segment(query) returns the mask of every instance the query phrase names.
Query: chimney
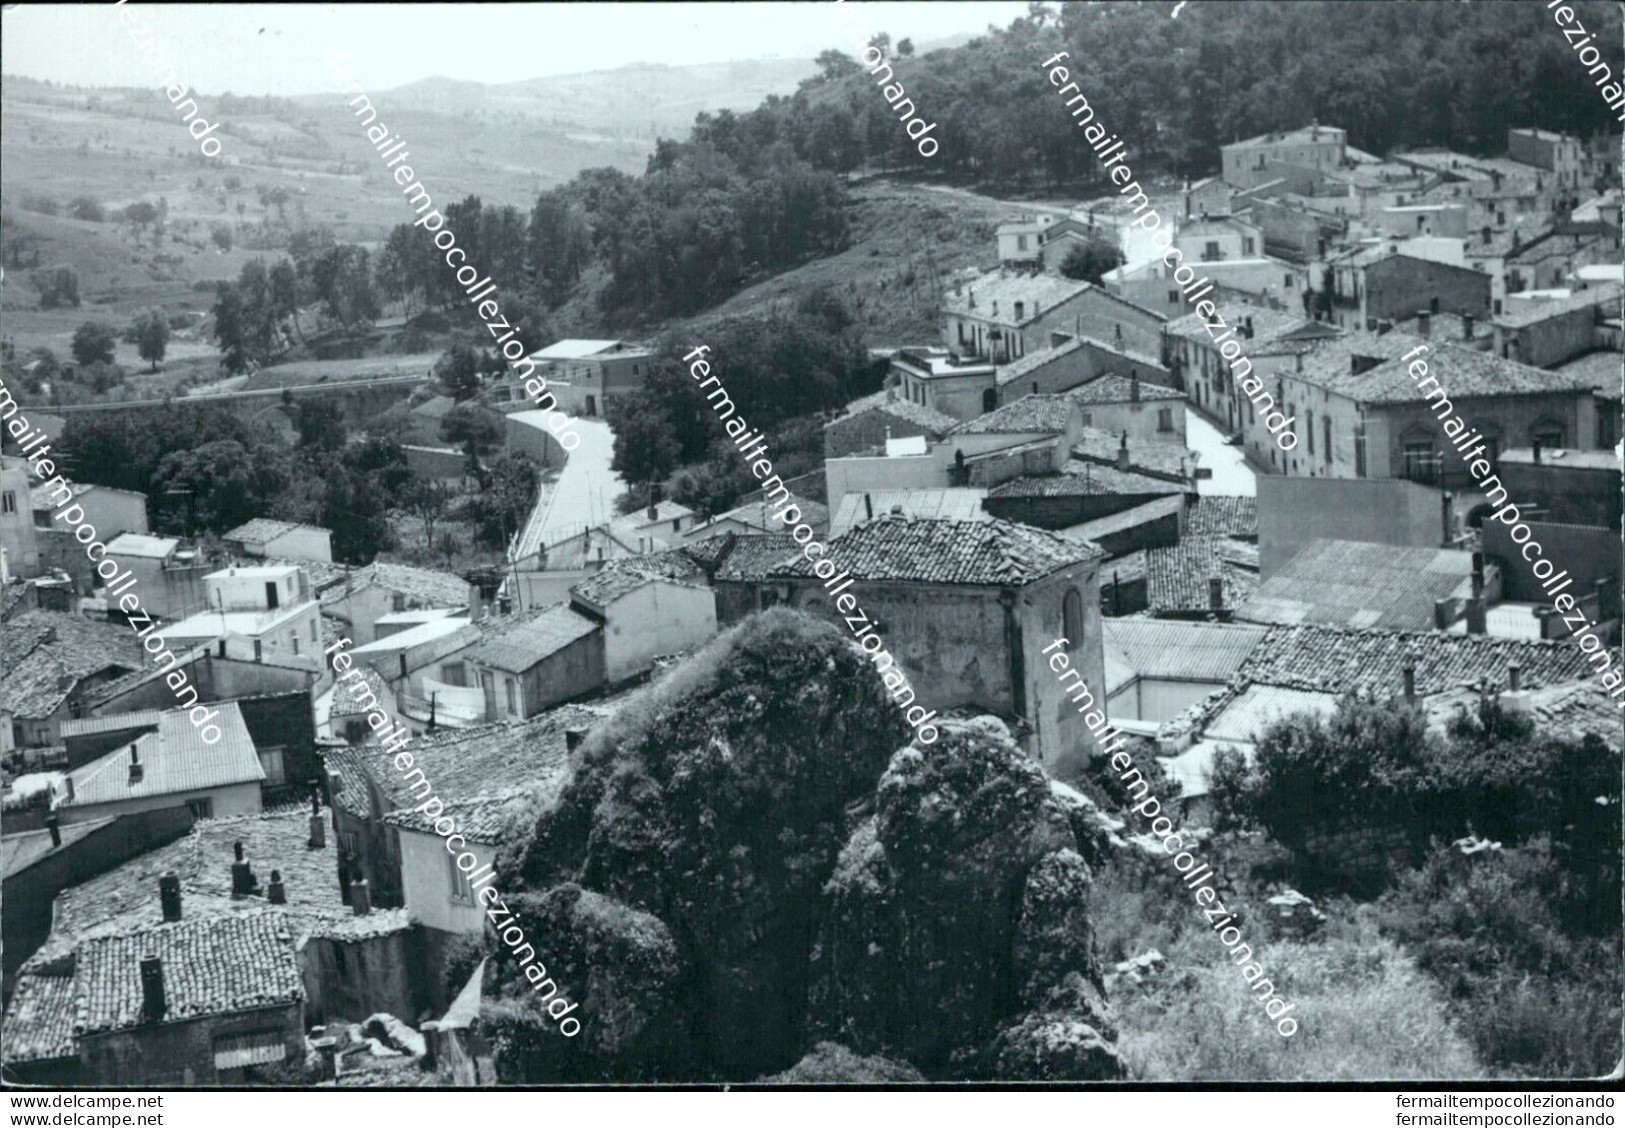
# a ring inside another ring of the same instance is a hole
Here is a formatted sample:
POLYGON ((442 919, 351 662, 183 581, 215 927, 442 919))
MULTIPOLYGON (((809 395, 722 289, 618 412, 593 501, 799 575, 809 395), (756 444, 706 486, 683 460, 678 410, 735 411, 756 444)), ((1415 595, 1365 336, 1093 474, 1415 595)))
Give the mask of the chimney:
POLYGON ((1130 464, 1127 433, 1125 429, 1121 434, 1119 447, 1116 458, 1116 466, 1119 470, 1128 471, 1130 464))
POLYGON ((286 903, 286 893, 280 871, 273 868, 267 890, 267 899, 270 904, 282 905, 286 903))
POLYGON ((1514 693, 1519 692, 1521 687, 1521 669, 1520 664, 1516 661, 1509 661, 1508 666, 1509 690, 1514 693))
POLYGON ((1448 630, 1452 620, 1452 601, 1447 598, 1434 600, 1434 629, 1442 631, 1448 630))
POLYGON ((1208 579, 1208 589, 1210 610, 1215 612, 1222 611, 1224 607, 1223 586, 1222 576, 1213 576, 1208 579))
POLYGON ((341 902, 346 905, 352 905, 353 900, 352 893, 352 883, 349 877, 349 871, 346 864, 341 862, 338 871, 341 895, 341 902))
POLYGON ((135 786, 142 782, 144 775, 144 769, 139 761, 137 745, 131 744, 129 750, 130 754, 129 775, 129 786, 135 786))
POLYGON ((1486 603, 1481 594, 1468 600, 1466 617, 1467 623, 1467 633, 1471 635, 1484 635, 1486 631, 1486 603))
POLYGON ((160 903, 163 921, 167 923, 179 922, 182 918, 182 899, 179 878, 172 870, 161 875, 159 882, 160 903))
POLYGON ((369 884, 365 878, 360 878, 350 884, 351 906, 355 916, 364 916, 369 914, 371 908, 369 884))
POLYGON ((1418 325, 1417 332, 1420 337, 1424 339, 1431 339, 1431 311, 1425 310, 1417 312, 1417 317, 1418 325))
POLYGON ((162 962, 158 957, 149 955, 141 958, 139 962, 139 970, 143 1000, 141 1017, 144 1022, 157 1022, 162 1020, 166 1011, 165 987, 162 962))
POLYGON ((1472 339, 1475 326, 1475 316, 1471 314, 1462 314, 1463 328, 1463 341, 1470 342, 1472 339))
POLYGON ((1136 370, 1131 370, 1130 387, 1130 401, 1137 404, 1141 399, 1141 391, 1139 378, 1136 370))
POLYGON ((568 728, 565 732, 566 752, 572 752, 576 750, 586 737, 588 730, 584 728, 568 728))
POLYGON ((902 504, 894 504, 890 511, 890 516, 901 517, 906 516, 902 504))
POLYGON ((50 835, 53 849, 59 848, 62 844, 58 817, 52 813, 45 816, 44 824, 50 835))
POLYGON ((1416 700, 1416 657, 1414 653, 1408 652, 1404 658, 1402 669, 1404 698, 1407 704, 1414 704, 1416 700))
POLYGON ((1485 585, 1484 554, 1480 551, 1474 551, 1471 555, 1472 592, 1474 597, 1481 597, 1485 585))
POLYGON ((311 849, 320 849, 325 848, 325 822, 320 812, 320 796, 313 793, 311 812, 309 819, 309 838, 306 846, 311 849))
POLYGON ((250 895, 255 883, 250 863, 246 860, 243 842, 239 840, 234 843, 234 859, 231 869, 231 895, 234 900, 240 900, 250 895))

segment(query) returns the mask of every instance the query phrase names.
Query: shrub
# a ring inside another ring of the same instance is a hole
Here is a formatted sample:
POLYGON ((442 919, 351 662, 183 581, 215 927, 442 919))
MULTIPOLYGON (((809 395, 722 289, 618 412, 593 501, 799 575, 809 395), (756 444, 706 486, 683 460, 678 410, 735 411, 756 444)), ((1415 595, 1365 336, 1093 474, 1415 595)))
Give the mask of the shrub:
POLYGON ((99 203, 87 197, 81 196, 74 199, 69 206, 69 214, 76 219, 93 222, 103 222, 105 218, 105 211, 99 203))

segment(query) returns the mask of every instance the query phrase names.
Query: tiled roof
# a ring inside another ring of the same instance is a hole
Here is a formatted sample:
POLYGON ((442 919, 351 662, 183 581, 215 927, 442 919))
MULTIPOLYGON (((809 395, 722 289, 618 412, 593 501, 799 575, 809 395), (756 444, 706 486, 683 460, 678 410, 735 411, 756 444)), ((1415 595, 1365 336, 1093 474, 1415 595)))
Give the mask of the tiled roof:
MULTIPOLYGON (((826 556, 856 580, 985 585, 1023 585, 1062 569, 1103 557, 1099 546, 1023 525, 997 520, 972 522, 888 516, 858 526, 829 544, 826 556)), ((812 575, 814 564, 798 555, 775 574, 789 576, 812 575)))
POLYGON ((1532 641, 1433 632, 1408 632, 1313 625, 1275 626, 1245 665, 1242 674, 1256 683, 1330 692, 1372 692, 1386 696, 1402 689, 1401 673, 1407 653, 1416 654, 1416 691, 1424 696, 1473 684, 1486 677, 1494 685, 1508 684, 1507 663, 1519 662, 1523 687, 1533 689, 1589 677, 1594 672, 1577 644, 1566 641, 1532 641))
POLYGON ((1565 299, 1547 301, 1514 303, 1493 319, 1497 324, 1510 328, 1521 328, 1557 316, 1590 306, 1604 306, 1609 313, 1618 316, 1622 290, 1618 284, 1607 284, 1576 293, 1565 299))
POLYGON ((237 784, 263 781, 266 777, 236 702, 227 700, 209 707, 220 715, 209 722, 221 729, 221 739, 212 745, 204 742, 200 730, 191 724, 186 710, 178 709, 162 713, 156 732, 144 734, 133 741, 143 771, 140 781, 131 783, 129 746, 121 747, 71 772, 72 797, 58 796, 57 807, 80 807, 189 792, 237 784))
POLYGON ((1210 608, 1209 579, 1216 576, 1222 580, 1223 609, 1233 610, 1248 599, 1257 585, 1256 568, 1245 567, 1245 558, 1240 557, 1241 547, 1224 537, 1186 537, 1177 545, 1145 550, 1148 607, 1154 613, 1205 611, 1210 608))
POLYGON ((1061 474, 1013 479, 994 487, 988 494, 992 498, 1126 495, 1155 494, 1161 495, 1182 493, 1185 487, 1162 478, 1149 476, 1132 471, 1121 471, 1112 466, 1079 461, 1069 464, 1061 474))
POLYGON ((0 1031, 4 1063, 10 1065, 74 1057, 75 980, 71 975, 24 974, 19 976, 0 1031))
POLYGON ((1014 402, 956 426, 950 433, 954 435, 1033 433, 1059 434, 1065 431, 1074 412, 1073 404, 1067 395, 1029 394, 1014 402))
MULTIPOLYGON (((469 583, 457 575, 397 564, 376 562, 353 572, 349 586, 350 591, 357 591, 374 584, 388 591, 403 594, 409 604, 428 607, 464 608, 469 602, 469 583)), ((323 593, 323 606, 342 601, 345 594, 345 585, 339 585, 323 593)))
POLYGON ((750 582, 764 579, 786 560, 800 553, 800 547, 789 532, 757 535, 739 535, 734 538, 733 544, 716 573, 716 580, 750 582))
POLYGON ((658 580, 673 582, 704 583, 703 570, 686 549, 673 549, 667 551, 611 560, 594 576, 572 587, 573 595, 600 609, 646 583, 658 580))
MULTIPOLYGON (((1081 405, 1128 403, 1133 399, 1133 379, 1114 373, 1109 373, 1064 394, 1081 405)), ((1186 399, 1186 393, 1140 379, 1139 383, 1139 399, 1143 401, 1186 399)))
MULTIPOLYGON (((447 804, 494 798, 506 799, 521 791, 531 794, 557 785, 568 770, 567 733, 572 729, 589 730, 635 695, 635 691, 586 705, 564 705, 519 724, 491 724, 418 735, 401 747, 413 753, 413 770, 421 769, 439 798, 447 804)), ((409 811, 422 802, 403 781, 387 756, 372 749, 351 749, 351 756, 337 756, 324 750, 324 763, 343 763, 343 771, 370 775, 384 792, 386 813, 409 811)), ((344 792, 356 786, 346 779, 344 792)), ((350 810, 341 791, 339 802, 350 810)))
MULTIPOLYGON (((1216 316, 1221 317, 1226 326, 1238 329, 1233 339, 1238 339, 1244 352, 1251 352, 1279 337, 1312 323, 1300 315, 1249 305, 1225 303, 1216 303, 1216 316), (1250 341, 1243 337, 1240 328, 1248 317, 1252 318, 1254 335, 1250 341)), ((1211 319, 1205 319, 1198 313, 1193 311, 1167 323, 1165 334, 1212 344, 1214 337, 1206 329, 1211 319)))
POLYGON ((559 603, 518 625, 498 630, 470 650, 468 656, 473 661, 512 673, 523 673, 570 644, 589 635, 600 628, 597 623, 575 611, 566 603, 559 603))
MULTIPOLYGON (((1583 739, 1586 735, 1595 734, 1616 751, 1625 748, 1625 731, 1621 728, 1619 707, 1592 682, 1572 682, 1525 692, 1523 704, 1541 736, 1570 740, 1583 739)), ((1465 688, 1435 695, 1427 699, 1424 706, 1430 724, 1441 727, 1449 724, 1462 708, 1473 714, 1479 699, 1479 690, 1465 688)), ((1508 688, 1504 683, 1494 688, 1499 691, 1508 688)))
POLYGON ((281 912, 268 912, 208 918, 159 925, 136 933, 87 941, 78 951, 73 979, 75 994, 83 1001, 83 1028, 87 1033, 122 1029, 141 1024, 143 991, 138 965, 143 957, 155 956, 162 960, 167 1008, 163 1021, 170 1022, 301 1001, 305 995, 287 919, 281 912))
POLYGON ((1085 346, 1083 340, 1073 337, 1052 348, 1033 351, 1014 361, 997 369, 996 383, 1001 387, 1024 377, 1072 354, 1085 346))
POLYGON ((1599 396, 1617 401, 1622 398, 1622 385, 1625 381, 1625 355, 1616 350, 1604 350, 1591 353, 1558 366, 1555 370, 1566 375, 1574 376, 1594 384, 1599 396))
POLYGON ((1256 496, 1217 495, 1200 495, 1188 506, 1187 513, 1186 536, 1219 535, 1238 538, 1256 538, 1258 534, 1258 512, 1256 496))
POLYGON ((1435 600, 1471 595, 1471 555, 1463 551, 1316 538, 1278 569, 1237 611, 1238 618, 1253 622, 1287 624, 1306 622, 1361 627, 1425 630, 1433 628, 1435 600))
MULTIPOLYGON (((1393 404, 1423 402, 1428 397, 1418 389, 1418 379, 1409 372, 1409 364, 1420 358, 1427 362, 1427 375, 1434 378, 1452 403, 1466 398, 1590 391, 1595 382, 1588 377, 1539 369, 1492 354, 1441 342, 1431 342, 1430 351, 1408 361, 1399 356, 1356 375, 1346 366, 1336 373, 1323 374, 1307 363, 1304 372, 1293 377, 1369 404, 1393 404)), ((1399 336, 1391 332, 1378 340, 1399 336)))
POLYGON ((925 429, 930 434, 940 437, 957 424, 958 420, 925 405, 917 404, 895 394, 895 390, 883 390, 848 404, 843 415, 825 424, 826 428, 848 421, 868 411, 877 410, 925 429))
POLYGON ((959 293, 949 292, 943 297, 943 310, 948 313, 1013 327, 1028 324, 1060 304, 1096 287, 1090 283, 1052 274, 1000 271, 987 273, 963 283, 959 293), (1018 300, 1024 304, 1023 317, 1018 321, 1015 315, 1015 304, 1018 300))
POLYGON ((393 699, 393 694, 384 678, 370 666, 363 662, 352 665, 352 671, 359 671, 359 676, 339 678, 335 681, 329 719, 360 715, 384 706, 393 699))
POLYGON ((989 491, 979 487, 946 487, 934 488, 854 491, 842 498, 829 530, 831 536, 838 536, 860 523, 878 516, 891 514, 896 507, 909 516, 975 521, 990 519, 981 505, 989 491))
POLYGON ((1268 628, 1242 625, 1131 618, 1107 618, 1103 620, 1104 639, 1133 674, 1145 678, 1227 683, 1266 636, 1268 628))
MULTIPOLYGON (((530 786, 500 794, 479 796, 445 803, 440 817, 450 817, 456 822, 456 831, 472 842, 495 844, 509 840, 538 790, 537 783, 533 782, 530 786)), ((425 834, 435 834, 435 820, 416 808, 395 810, 385 816, 385 821, 398 828, 425 834)), ((539 782, 542 788, 556 790, 561 787, 565 777, 564 764, 559 762, 556 773, 539 782)))
POLYGON ((372 770, 369 766, 375 758, 378 749, 360 746, 326 744, 317 748, 324 770, 329 779, 333 803, 358 818, 370 818, 372 813, 367 791, 367 782, 372 770))
POLYGON ((116 673, 139 671, 142 667, 140 645, 130 628, 63 613, 34 610, 18 615, 0 625, 0 709, 20 718, 44 718, 54 714, 81 679, 110 670, 116 673))
MULTIPOLYGON (((1467 341, 1467 320, 1463 315, 1447 311, 1427 314, 1430 322, 1429 337, 1433 340, 1462 343, 1467 341)), ((1490 318, 1474 318, 1471 340, 1477 340, 1494 337, 1494 327, 1490 318)), ((1416 337, 1421 322, 1420 313, 1396 322, 1394 331, 1416 337)))
MULTIPOLYGON (((158 885, 160 875, 173 871, 181 881, 182 920, 254 912, 267 908, 266 890, 274 870, 281 874, 287 902, 277 908, 286 914, 297 939, 319 928, 325 932, 354 915, 351 907, 343 903, 337 876, 337 846, 328 811, 321 812, 327 828, 324 848, 309 848, 309 808, 295 806, 264 814, 198 821, 189 835, 62 892, 56 901, 51 939, 34 959, 50 959, 88 938, 136 931, 162 922, 158 885), (257 891, 242 899, 231 898, 231 871, 237 842, 243 842, 245 857, 258 881, 257 891)), ((395 929, 406 926, 406 918, 385 918, 375 911, 373 926, 395 929)))
MULTIPOLYGON (((1165 475, 1184 481, 1196 467, 1195 452, 1171 442, 1142 441, 1131 438, 1128 443, 1130 470, 1165 475)), ((1082 459, 1099 464, 1115 465, 1121 444, 1121 434, 1086 426, 1081 428, 1078 442, 1072 448, 1074 461, 1062 469, 1067 473, 1080 473, 1075 460, 1082 459)))
POLYGON ((266 518, 255 518, 223 534, 221 539, 251 544, 262 544, 292 532, 304 529, 324 533, 331 531, 321 527, 266 518))
POLYGON ((1288 131, 1263 134, 1220 147, 1224 149, 1268 147, 1275 145, 1294 145, 1317 142, 1329 144, 1334 144, 1340 139, 1346 137, 1345 131, 1340 128, 1328 126, 1307 126, 1288 131))

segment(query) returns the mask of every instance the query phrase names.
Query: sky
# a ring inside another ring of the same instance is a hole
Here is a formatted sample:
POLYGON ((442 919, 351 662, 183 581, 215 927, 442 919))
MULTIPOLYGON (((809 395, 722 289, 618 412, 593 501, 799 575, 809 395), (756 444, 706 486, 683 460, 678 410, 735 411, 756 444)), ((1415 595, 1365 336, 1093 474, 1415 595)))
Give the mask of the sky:
MULTIPOLYGON (((207 95, 288 95, 330 92, 334 84, 324 60, 349 51, 351 73, 368 89, 384 90, 432 76, 491 83, 615 68, 634 63, 692 64, 763 58, 810 58, 832 45, 851 49, 849 29, 884 32, 922 44, 946 37, 984 32, 990 22, 1002 27, 1027 12, 1026 0, 834 3, 809 0, 798 3, 333 4, 129 4, 189 85, 207 95)), ((112 3, 77 5, 0 4, 0 72, 85 86, 140 86, 152 83, 151 71, 136 50, 112 3)))

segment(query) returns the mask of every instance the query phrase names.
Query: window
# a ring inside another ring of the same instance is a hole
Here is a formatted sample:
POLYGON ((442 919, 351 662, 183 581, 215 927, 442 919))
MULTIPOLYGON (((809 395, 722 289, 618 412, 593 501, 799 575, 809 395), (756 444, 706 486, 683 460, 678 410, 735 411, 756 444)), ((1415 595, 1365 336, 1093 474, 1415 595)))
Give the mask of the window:
POLYGON ((318 641, 318 622, 313 618, 309 623, 310 631, 310 638, 312 642, 318 641))
POLYGON ((1092 412, 1083 412, 1081 415, 1081 421, 1083 426, 1093 426, 1092 412))
POLYGON ((212 817, 212 798, 204 797, 186 800, 186 805, 188 809, 196 819, 206 819, 212 817))
POLYGON ((1249 256, 1253 255, 1255 243, 1253 237, 1244 237, 1243 243, 1244 245, 1244 253, 1249 256))
POLYGON ((292 654, 296 656, 300 655, 300 640, 296 632, 291 637, 292 654))
POLYGON ((1539 421, 1531 427, 1530 436, 1532 442, 1538 442, 1543 448, 1558 449, 1564 447, 1565 429, 1561 424, 1551 421, 1539 421))
POLYGON ((1314 453, 1315 438, 1313 420, 1313 415, 1312 410, 1306 413, 1306 425, 1308 449, 1308 454, 1312 456, 1314 453))
POLYGON ((254 661, 261 661, 263 656, 262 651, 262 641, 256 638, 253 642, 254 661))
POLYGON ((1202 257, 1204 261, 1217 261, 1220 257, 1219 243, 1215 240, 1210 240, 1205 242, 1205 249, 1202 257))
POLYGON ((993 411, 997 406, 997 394, 995 389, 988 388, 984 390, 982 397, 982 409, 984 413, 993 411))
POLYGON ((0 497, 0 514, 15 514, 17 510, 16 495, 14 491, 5 491, 0 497))
POLYGON ((1168 304, 1172 306, 1178 306, 1180 303, 1180 292, 1176 289, 1172 289, 1168 291, 1168 304))
POLYGON ((1366 437, 1363 425, 1356 425, 1354 429, 1354 439, 1355 469, 1357 477, 1362 478, 1367 476, 1366 457, 1366 437))
POLYGON ((469 875, 457 866, 455 856, 448 854, 447 858, 450 870, 450 900, 455 903, 471 905, 475 904, 475 894, 469 882, 469 875))
POLYGON ((1285 289, 1294 289, 1294 282, 1292 274, 1285 274, 1283 284, 1285 289))
POLYGON ((1067 590, 1063 598, 1063 613, 1062 636, 1068 640, 1069 649, 1075 651, 1082 647, 1084 632, 1082 598, 1076 588, 1067 590))
POLYGON ((1324 461, 1328 466, 1333 462, 1332 450, 1332 424, 1329 416, 1323 415, 1322 419, 1323 427, 1323 441, 1324 461))
POLYGON ((1158 412, 1158 432, 1169 432, 1174 431, 1172 417, 1173 413, 1171 408, 1161 408, 1158 412))
POLYGON ((466 670, 463 662, 454 662, 443 665, 440 674, 440 679, 447 685, 457 687, 467 687, 466 670))
POLYGON ((518 716, 518 711, 516 697, 516 687, 512 678, 504 678, 504 684, 506 711, 509 715, 518 716))
POLYGON ((265 772, 267 785, 280 785, 286 782, 283 753, 283 749, 279 747, 271 747, 258 752, 259 761, 265 772))
POLYGON ((1024 251, 1028 250, 1028 239, 1025 234, 1017 235, 1017 247, 1018 251, 1024 251))
POLYGON ((1406 441, 1403 446, 1404 467, 1402 476, 1413 481, 1431 483, 1437 480, 1440 460, 1431 439, 1406 441))

